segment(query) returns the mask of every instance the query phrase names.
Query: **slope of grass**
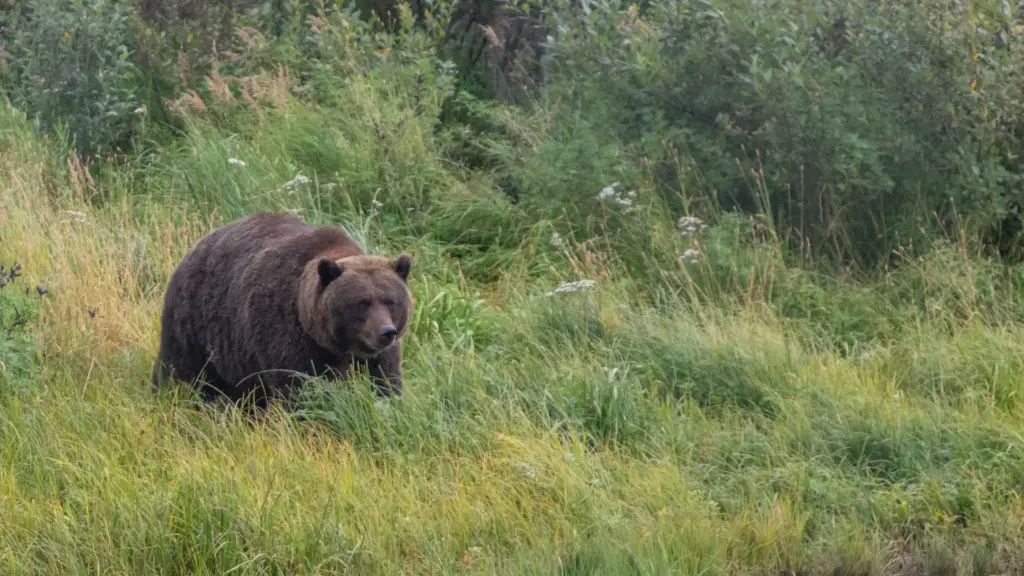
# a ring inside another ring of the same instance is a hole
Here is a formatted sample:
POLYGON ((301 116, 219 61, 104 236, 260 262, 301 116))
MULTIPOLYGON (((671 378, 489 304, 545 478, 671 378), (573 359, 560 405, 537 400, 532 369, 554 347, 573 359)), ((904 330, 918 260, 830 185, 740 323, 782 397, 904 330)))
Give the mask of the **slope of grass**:
POLYGON ((45 286, 47 294, 0 292, 38 307, 25 337, 5 348, 0 407, 0 565, 11 574, 309 574, 313 573, 698 574, 992 574, 1024 570, 1024 511, 1019 494, 1024 468, 1020 397, 1024 383, 1024 344, 1015 295, 996 274, 955 246, 875 284, 838 280, 828 287, 782 266, 771 243, 746 248, 726 222, 705 233, 703 262, 689 268, 675 258, 672 225, 640 191, 638 224, 622 220, 619 242, 646 234, 629 267, 602 243, 571 242, 563 251, 547 247, 554 222, 525 220, 484 185, 441 168, 428 134, 411 121, 386 139, 388 155, 366 153, 365 126, 297 106, 268 117, 262 129, 229 133, 200 121, 179 144, 93 176, 56 155, 12 109, 3 109, 0 127, 0 262, 24 266, 15 288, 45 286), (417 256, 411 283, 417 305, 406 353, 407 393, 391 402, 373 398, 365 381, 306 389, 297 412, 250 423, 232 409, 207 409, 185 393, 152 395, 148 386, 164 283, 184 252, 211 227, 258 209, 294 210, 311 221, 343 224, 373 251, 409 250, 417 256), (590 289, 547 295, 561 280, 596 279, 590 289), (458 258, 467 234, 492 249, 458 258), (301 173, 312 177, 310 184, 281 186, 301 173))

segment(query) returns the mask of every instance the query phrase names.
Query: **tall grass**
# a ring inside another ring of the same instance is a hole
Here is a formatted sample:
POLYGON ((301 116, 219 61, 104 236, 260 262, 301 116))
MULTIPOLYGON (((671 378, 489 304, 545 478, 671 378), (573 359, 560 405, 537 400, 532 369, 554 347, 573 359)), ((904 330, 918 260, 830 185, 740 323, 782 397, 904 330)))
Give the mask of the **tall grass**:
POLYGON ((360 204, 360 177, 331 178, 325 159, 347 158, 328 118, 311 125, 317 108, 295 106, 267 115, 265 130, 232 132, 198 119, 180 144, 95 175, 55 155, 18 112, 4 107, 0 129, 0 263, 20 263, 24 272, 0 297, 32 311, 31 342, 4 351, 5 377, 0 403, 0 561, 8 573, 653 573, 981 574, 1024 567, 1020 402, 1024 354, 1014 282, 955 244, 871 284, 849 280, 822 281, 781 262, 782 247, 753 223, 726 216, 698 236, 699 260, 681 263, 675 255, 688 245, 654 200, 639 193, 637 214, 659 248, 637 253, 663 268, 636 275, 614 246, 568 238, 557 248, 549 242, 557 221, 518 229, 514 243, 493 236, 494 250, 515 257, 502 272, 473 273, 491 265, 486 252, 457 259, 449 253, 485 219, 454 219, 461 210, 497 211, 460 190, 470 185, 419 156, 432 145, 425 133, 404 135, 392 161, 376 155, 350 165, 368 182, 392 173, 391 197, 360 204), (313 382, 295 410, 252 423, 231 407, 209 408, 183 392, 151 394, 146 379, 155 351, 162 286, 184 252, 212 227, 256 209, 296 209, 309 220, 342 224, 374 251, 410 248, 417 257, 412 281, 416 310, 406 351, 407 393, 394 401, 379 401, 365 380, 333 386, 313 382), (451 187, 431 187, 431 205, 400 220, 383 203, 416 204, 418 184, 441 177, 451 187), (595 278, 594 287, 549 295, 560 281, 595 278), (309 184, 281 187, 300 173, 312 176, 309 184), (295 125, 318 135, 299 144, 295 125))

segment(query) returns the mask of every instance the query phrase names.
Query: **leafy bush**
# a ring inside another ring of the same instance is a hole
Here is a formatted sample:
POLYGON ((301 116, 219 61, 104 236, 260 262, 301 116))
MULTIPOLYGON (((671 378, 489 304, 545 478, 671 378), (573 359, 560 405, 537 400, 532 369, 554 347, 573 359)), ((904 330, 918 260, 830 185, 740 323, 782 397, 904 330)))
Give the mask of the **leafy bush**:
POLYGON ((142 113, 139 107, 140 76, 132 59, 134 44, 131 5, 119 0, 98 0, 67 2, 56 0, 28 0, 20 14, 13 16, 6 48, 7 71, 15 101, 37 119, 41 129, 48 131, 54 130, 70 139, 70 143, 81 156, 103 157, 115 152, 128 149, 142 113))
POLYGON ((968 216, 975 231, 998 222, 1021 178, 1015 125, 1021 103, 1017 66, 1024 44, 1008 13, 996 5, 943 2, 927 6, 866 3, 823 4, 813 8, 802 3, 780 0, 768 3, 675 1, 652 4, 643 10, 618 2, 603 3, 584 17, 565 19, 572 32, 557 46, 548 100, 561 102, 560 127, 586 125, 589 137, 617 143, 626 157, 651 159, 660 191, 679 207, 700 195, 724 207, 772 213, 783 236, 816 254, 864 264, 887 262, 891 249, 913 245, 920 249, 941 226, 951 227, 957 214, 968 216), (688 169, 680 172, 676 149, 688 169))
POLYGON ((5 394, 11 391, 11 385, 26 377, 30 368, 35 365, 35 344, 27 330, 34 317, 36 309, 35 299, 42 295, 42 291, 30 290, 27 286, 23 289, 18 279, 21 275, 21 266, 16 264, 11 266, 0 265, 0 394, 5 394))

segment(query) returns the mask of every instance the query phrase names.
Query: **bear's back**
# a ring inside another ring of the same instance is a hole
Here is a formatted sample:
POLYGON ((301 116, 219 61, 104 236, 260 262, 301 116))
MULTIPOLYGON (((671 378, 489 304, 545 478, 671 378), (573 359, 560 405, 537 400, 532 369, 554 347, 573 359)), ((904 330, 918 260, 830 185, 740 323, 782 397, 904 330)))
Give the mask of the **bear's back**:
POLYGON ((241 249, 243 257, 268 249, 273 250, 284 258, 281 265, 302 267, 315 257, 322 256, 337 258, 362 253, 361 249, 342 230, 332 227, 314 228, 292 215, 260 212, 221 228, 226 234, 226 253, 241 249))
POLYGON ((300 274, 304 266, 316 256, 338 258, 362 253, 361 249, 342 231, 333 227, 314 228, 293 216, 262 211, 216 229, 200 240, 181 262, 174 274, 188 280, 183 283, 205 293, 224 291, 244 281, 254 265, 263 268, 273 260, 271 268, 261 272, 284 278, 300 274))

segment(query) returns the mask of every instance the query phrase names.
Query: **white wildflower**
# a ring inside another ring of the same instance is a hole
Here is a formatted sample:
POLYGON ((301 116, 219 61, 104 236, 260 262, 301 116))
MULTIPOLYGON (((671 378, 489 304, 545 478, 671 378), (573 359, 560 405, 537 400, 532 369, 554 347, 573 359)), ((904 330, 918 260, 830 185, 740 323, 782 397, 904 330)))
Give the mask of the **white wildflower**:
POLYGON ((597 198, 603 200, 607 198, 612 197, 617 195, 617 188, 619 184, 618 181, 607 186, 600 191, 597 198))
POLYGON ((241 167, 245 167, 246 163, 243 161, 236 158, 229 158, 227 161, 229 165, 241 167))
POLYGON ((634 211, 633 202, 636 198, 636 191, 631 191, 621 194, 618 190, 619 183, 615 182, 602 189, 596 197, 600 200, 611 200, 623 207, 623 213, 628 213, 634 211))
POLYGON ((134 114, 137 115, 146 115, 146 114, 148 110, 146 106, 142 105, 134 110, 134 114))
POLYGON ((64 211, 64 214, 70 217, 71 220, 81 223, 85 223, 87 220, 87 216, 85 213, 76 211, 71 211, 67 210, 69 211, 64 211))
POLYGON ((298 216, 300 214, 300 210, 296 208, 290 208, 285 210, 285 212, 289 214, 294 216, 298 216))
POLYGON ((558 232, 553 232, 551 236, 550 241, 551 246, 555 248, 560 249, 565 247, 565 241, 558 232))
POLYGON ((576 459, 575 455, 571 452, 566 452, 565 455, 565 459, 570 462, 574 462, 576 459))
POLYGON ((596 479, 592 479, 589 483, 590 486, 595 487, 599 487, 603 486, 603 482, 599 479, 594 478, 596 479))
POLYGON ((371 201, 371 205, 377 208, 383 207, 383 204, 375 199, 371 201))
POLYGON ((307 177, 300 174, 296 176, 290 181, 286 183, 281 186, 281 190, 285 191, 289 191, 289 193, 294 193, 294 189, 302 185, 310 184, 311 179, 307 177))
POLYGON ((699 218, 691 216, 683 216, 678 221, 677 226, 681 235, 686 236, 702 231, 707 228, 707 225, 699 218))
POLYGON ((564 293, 575 292, 579 290, 588 289, 594 286, 594 280, 583 279, 585 280, 582 280, 563 283, 552 291, 545 294, 545 296, 552 296, 558 293, 564 293))
POLYGON ((685 250, 680 259, 682 262, 691 264, 696 263, 700 260, 700 256, 701 256, 699 251, 693 248, 685 250))

